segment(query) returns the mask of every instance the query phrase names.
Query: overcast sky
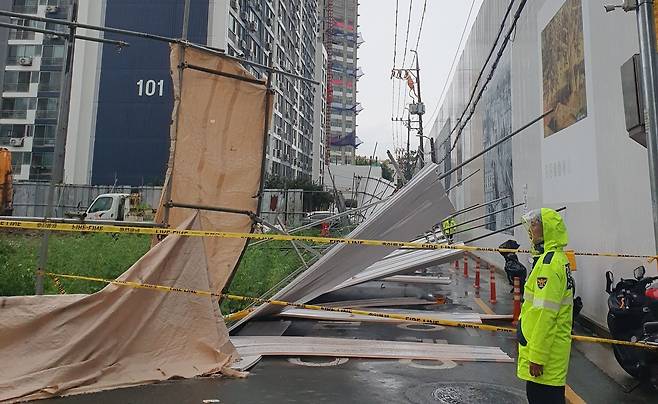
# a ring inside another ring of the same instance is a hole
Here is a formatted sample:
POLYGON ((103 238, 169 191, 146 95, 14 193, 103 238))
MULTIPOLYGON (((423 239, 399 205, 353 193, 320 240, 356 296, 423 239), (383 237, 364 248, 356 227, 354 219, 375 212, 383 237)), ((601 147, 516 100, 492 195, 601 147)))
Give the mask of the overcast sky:
MULTIPOLYGON (((376 155, 385 159, 387 148, 393 152, 393 137, 391 125, 392 100, 397 110, 398 88, 396 84, 394 97, 390 77, 393 64, 393 57, 395 26, 395 8, 396 0, 360 0, 359 13, 359 28, 365 41, 358 50, 359 63, 365 74, 359 81, 357 101, 361 103, 364 109, 357 117, 357 135, 364 142, 357 150, 358 155, 372 155, 376 143, 378 143, 376 155)), ((421 78, 421 95, 426 107, 425 120, 429 119, 438 104, 441 91, 447 76, 466 21, 472 0, 427 0, 427 7, 418 52, 420 60, 421 78)), ((410 1, 413 1, 405 67, 411 67, 414 54, 408 50, 415 49, 424 0, 399 0, 397 51, 397 68, 402 65, 410 1)), ((475 0, 468 30, 463 42, 466 42, 471 25, 483 0, 475 0)), ((406 127, 397 126, 402 141, 406 144, 406 127)), ((401 114, 404 96, 403 85, 399 109, 401 114)), ((425 125, 425 133, 429 133, 432 123, 428 121, 425 125)), ((411 143, 413 149, 417 149, 418 141, 416 137, 411 143)))

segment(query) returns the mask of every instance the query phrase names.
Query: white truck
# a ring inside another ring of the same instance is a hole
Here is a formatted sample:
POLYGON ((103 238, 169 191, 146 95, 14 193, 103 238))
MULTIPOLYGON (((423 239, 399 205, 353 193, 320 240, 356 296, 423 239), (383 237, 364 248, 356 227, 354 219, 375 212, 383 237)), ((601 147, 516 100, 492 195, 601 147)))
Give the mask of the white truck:
POLYGON ((93 202, 83 214, 83 218, 87 220, 111 220, 115 221, 146 222, 154 220, 155 210, 142 204, 140 195, 137 193, 132 194, 122 193, 108 193, 97 196, 93 202))

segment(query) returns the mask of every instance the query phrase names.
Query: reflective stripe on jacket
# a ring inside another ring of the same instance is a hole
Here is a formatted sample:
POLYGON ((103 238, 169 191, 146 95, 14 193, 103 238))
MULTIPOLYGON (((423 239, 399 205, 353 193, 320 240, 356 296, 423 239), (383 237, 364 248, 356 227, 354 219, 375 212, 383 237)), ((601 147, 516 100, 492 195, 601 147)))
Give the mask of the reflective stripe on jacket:
POLYGON ((551 209, 542 208, 541 212, 544 237, 544 251, 537 261, 524 287, 524 299, 519 322, 519 354, 517 368, 517 376, 522 379, 546 385, 557 386, 565 386, 570 357, 573 304, 573 282, 568 260, 562 249, 568 244, 568 236, 562 219, 558 213, 551 209), (530 376, 529 369, 530 362, 543 365, 543 375, 538 377, 530 376))

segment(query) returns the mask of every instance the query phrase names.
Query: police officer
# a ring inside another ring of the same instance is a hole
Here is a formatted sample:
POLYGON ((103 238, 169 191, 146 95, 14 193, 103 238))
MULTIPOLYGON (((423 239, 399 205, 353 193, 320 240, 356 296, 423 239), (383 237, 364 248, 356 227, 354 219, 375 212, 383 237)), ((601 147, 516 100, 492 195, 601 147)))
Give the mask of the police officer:
POLYGON ((570 355, 573 308, 573 292, 574 286, 568 260, 563 250, 568 242, 567 230, 560 215, 552 209, 543 208, 526 213, 522 220, 527 230, 534 249, 538 254, 538 258, 524 288, 524 300, 518 324, 519 353, 517 368, 517 376, 526 382, 527 397, 530 404, 545 403, 565 403, 565 387, 570 355))
POLYGON ((441 224, 442 231, 444 235, 449 242, 452 242, 456 227, 456 222, 454 218, 450 217, 450 218, 445 219, 441 224))

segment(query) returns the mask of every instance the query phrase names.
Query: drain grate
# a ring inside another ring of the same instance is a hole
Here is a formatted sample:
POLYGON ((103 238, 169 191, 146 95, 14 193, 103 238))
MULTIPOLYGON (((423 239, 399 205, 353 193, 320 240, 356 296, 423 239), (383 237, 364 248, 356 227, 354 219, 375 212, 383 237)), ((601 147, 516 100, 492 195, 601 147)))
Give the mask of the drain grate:
POLYGON ((457 382, 453 383, 433 383, 417 386, 407 391, 406 395, 409 400, 416 403, 464 404, 477 403, 490 403, 523 404, 527 403, 524 391, 517 389, 488 383, 470 382, 457 382))

